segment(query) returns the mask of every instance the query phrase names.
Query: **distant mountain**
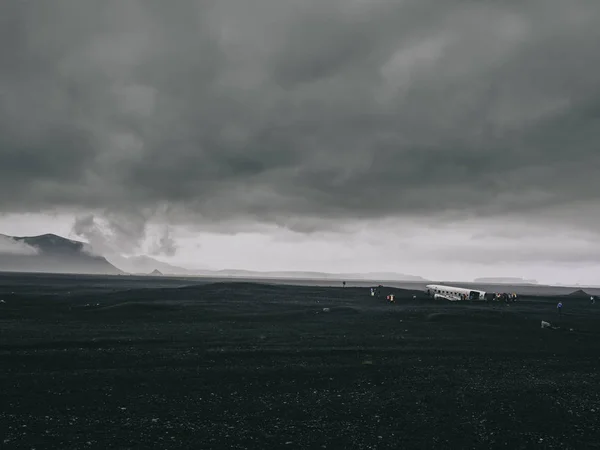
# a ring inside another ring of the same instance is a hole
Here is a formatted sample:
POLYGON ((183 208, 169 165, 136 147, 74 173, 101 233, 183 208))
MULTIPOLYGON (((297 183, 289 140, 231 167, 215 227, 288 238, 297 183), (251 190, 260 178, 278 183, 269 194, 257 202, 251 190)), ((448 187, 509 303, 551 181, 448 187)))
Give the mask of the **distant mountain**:
POLYGON ((156 276, 163 276, 163 272, 162 274, 159 270, 156 269, 152 271, 149 275, 156 276))
POLYGON ((350 277, 348 278, 356 276, 360 279, 367 279, 371 280, 374 279, 378 280, 395 281, 405 281, 422 282, 431 281, 419 276, 390 272, 369 272, 365 274, 346 274, 350 277))
POLYGON ((226 277, 263 278, 279 278, 302 279, 313 279, 318 280, 322 279, 337 280, 361 280, 404 281, 423 282, 430 281, 418 276, 386 272, 380 273, 376 272, 364 273, 332 273, 305 271, 266 271, 262 272, 246 270, 226 269, 215 271, 197 271, 197 273, 205 276, 226 277))
POLYGON ((529 280, 521 278, 515 277, 486 277, 482 278, 477 278, 472 282, 476 283, 497 284, 538 284, 537 280, 529 280))
POLYGON ((0 271, 39 272, 62 273, 109 274, 120 274, 123 272, 111 264, 102 256, 93 255, 90 246, 82 242, 68 239, 52 234, 46 234, 38 236, 19 237, 0 235, 0 271))
POLYGON ((154 270, 159 270, 162 274, 175 275, 185 275, 190 276, 197 275, 199 271, 190 270, 185 268, 172 265, 157 260, 148 256, 139 256, 125 257, 118 255, 110 254, 112 255, 106 255, 107 260, 114 265, 125 272, 133 274, 146 274, 154 270))
POLYGON ((95 255, 89 244, 49 234, 39 236, 25 237, 16 237, 0 235, 0 271, 23 271, 69 273, 113 274, 129 273, 136 274, 195 276, 247 278, 277 278, 327 280, 355 280, 424 282, 429 281, 421 277, 391 272, 347 273, 328 273, 312 271, 260 271, 229 269, 219 270, 193 270, 169 264, 144 255, 140 256, 125 257, 117 254, 109 254, 102 256, 95 255))

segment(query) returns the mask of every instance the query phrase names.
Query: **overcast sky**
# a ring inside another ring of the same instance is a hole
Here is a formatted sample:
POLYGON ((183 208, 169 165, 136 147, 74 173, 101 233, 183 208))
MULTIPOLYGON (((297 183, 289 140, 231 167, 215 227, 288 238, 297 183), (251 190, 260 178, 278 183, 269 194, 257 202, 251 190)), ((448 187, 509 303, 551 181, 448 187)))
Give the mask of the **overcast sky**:
POLYGON ((600 283, 600 51, 600 1, 527 0, 499 2, 438 0, 178 0, 2 1, 0 9, 0 233, 21 235, 54 232, 73 238, 101 241, 104 247, 127 254, 147 253, 168 262, 195 267, 345 271, 395 271, 443 279, 470 279, 480 276, 521 276, 547 282, 600 283))

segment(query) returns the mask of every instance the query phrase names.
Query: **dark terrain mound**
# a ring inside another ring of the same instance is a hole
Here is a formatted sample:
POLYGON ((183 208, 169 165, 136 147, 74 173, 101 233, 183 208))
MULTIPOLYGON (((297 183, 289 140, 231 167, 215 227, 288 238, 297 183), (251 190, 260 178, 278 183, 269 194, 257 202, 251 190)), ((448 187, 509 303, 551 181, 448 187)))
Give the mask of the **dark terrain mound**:
POLYGON ((9 239, 35 250, 36 254, 0 253, 0 271, 23 272, 81 273, 109 275, 123 273, 107 261, 104 257, 93 255, 83 242, 75 241, 51 234, 46 234, 40 236, 22 237, 2 236, 3 239, 9 239))
POLYGON ((564 300, 563 317, 557 316, 555 298, 525 298, 514 303, 433 301, 420 292, 382 287, 380 297, 370 297, 369 288, 299 286, 237 282, 184 284, 178 279, 116 277, 18 276, 1 275, 0 281, 0 382, 3 388, 0 415, 3 448, 260 448, 592 448, 599 440, 600 388, 595 381, 600 351, 599 310, 587 300, 564 300), (555 329, 541 329, 541 320, 551 322, 555 329), (397 301, 390 305, 384 297, 393 292, 397 301))
POLYGON ((568 295, 569 298, 583 299, 587 299, 586 300, 590 298, 590 295, 586 292, 584 290, 578 289, 580 290, 577 290, 568 295))

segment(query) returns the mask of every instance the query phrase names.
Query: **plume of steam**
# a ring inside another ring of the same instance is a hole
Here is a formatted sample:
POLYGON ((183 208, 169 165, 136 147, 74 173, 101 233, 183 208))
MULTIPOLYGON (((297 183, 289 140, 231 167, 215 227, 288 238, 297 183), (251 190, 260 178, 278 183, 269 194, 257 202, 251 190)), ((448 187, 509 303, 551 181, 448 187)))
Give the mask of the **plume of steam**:
POLYGON ((104 255, 111 254, 127 254, 134 253, 140 246, 145 237, 145 221, 127 218, 122 216, 109 216, 103 219, 96 217, 93 213, 88 215, 77 217, 72 228, 72 233, 87 240, 95 253, 104 255))
POLYGON ((90 247, 85 246, 84 250, 92 253, 104 255, 113 253, 113 250, 109 244, 105 232, 101 229, 100 225, 96 222, 93 214, 77 217, 72 228, 71 232, 77 236, 85 239, 89 242, 90 247))
POLYGON ((33 255, 38 254, 38 249, 35 248, 23 242, 15 240, 8 236, 0 235, 0 254, 23 255, 33 255))
POLYGON ((167 226, 165 226, 162 232, 159 236, 153 243, 150 249, 150 253, 153 255, 157 255, 174 256, 177 251, 177 246, 173 238, 172 239, 170 228, 167 226))
MULTIPOLYGON (((107 212, 101 219, 93 214, 77 217, 72 228, 72 233, 87 240, 90 244, 94 252, 104 255, 114 255, 135 254, 140 252, 148 234, 148 223, 151 215, 141 212, 135 212, 123 213, 107 212)), ((154 255, 163 255, 172 256, 177 252, 177 247, 168 226, 165 227, 150 248, 150 252, 154 255)))

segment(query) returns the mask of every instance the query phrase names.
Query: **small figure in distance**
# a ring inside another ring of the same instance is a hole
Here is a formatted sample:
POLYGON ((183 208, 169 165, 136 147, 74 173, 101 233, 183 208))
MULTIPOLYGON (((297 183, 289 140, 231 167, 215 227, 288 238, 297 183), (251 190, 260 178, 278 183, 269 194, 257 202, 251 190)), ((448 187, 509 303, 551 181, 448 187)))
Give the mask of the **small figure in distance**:
POLYGON ((343 287, 347 286, 346 285, 346 283, 344 280, 342 283, 343 287))
POLYGON ((562 302, 559 302, 557 305, 557 310, 560 317, 562 314, 562 309, 563 305, 562 302))

